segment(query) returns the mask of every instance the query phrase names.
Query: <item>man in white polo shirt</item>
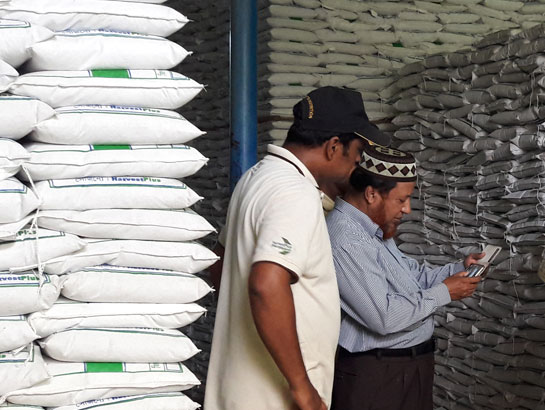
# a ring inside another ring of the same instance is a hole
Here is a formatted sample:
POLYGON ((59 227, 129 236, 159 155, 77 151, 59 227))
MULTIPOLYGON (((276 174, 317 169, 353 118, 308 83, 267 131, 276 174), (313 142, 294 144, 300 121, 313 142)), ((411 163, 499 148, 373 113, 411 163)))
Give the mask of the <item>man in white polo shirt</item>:
POLYGON ((289 409, 324 410, 329 406, 332 388, 334 359, 340 324, 340 305, 331 250, 322 207, 323 192, 333 197, 343 190, 350 174, 359 162, 365 138, 383 145, 389 144, 389 138, 368 121, 360 92, 332 87, 324 87, 311 92, 294 107, 294 121, 283 147, 268 146, 268 155, 245 174, 236 186, 229 207, 226 226, 220 235, 220 243, 224 248, 223 268, 204 406, 205 410, 285 410, 289 409))

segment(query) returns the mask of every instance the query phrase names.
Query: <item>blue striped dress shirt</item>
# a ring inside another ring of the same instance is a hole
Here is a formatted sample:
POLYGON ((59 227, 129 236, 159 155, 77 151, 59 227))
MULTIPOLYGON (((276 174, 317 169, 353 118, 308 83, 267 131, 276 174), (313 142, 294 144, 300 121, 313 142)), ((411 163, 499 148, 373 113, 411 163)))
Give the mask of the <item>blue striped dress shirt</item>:
POLYGON ((417 261, 402 254, 397 247, 393 239, 384 240, 382 230, 364 213, 342 199, 338 199, 334 210, 329 213, 327 220, 341 299, 342 317, 339 345, 351 352, 361 352, 377 348, 404 348, 414 346, 431 338, 434 327, 432 314, 440 307, 447 304, 451 301, 447 286, 442 283, 449 276, 464 270, 463 263, 453 263, 434 269, 421 265, 417 261))

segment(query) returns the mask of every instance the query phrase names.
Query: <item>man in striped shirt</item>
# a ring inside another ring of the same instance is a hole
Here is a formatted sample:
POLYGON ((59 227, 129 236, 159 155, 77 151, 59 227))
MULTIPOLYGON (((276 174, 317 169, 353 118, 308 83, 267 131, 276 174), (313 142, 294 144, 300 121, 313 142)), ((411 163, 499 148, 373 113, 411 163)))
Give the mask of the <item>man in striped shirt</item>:
POLYGON ((402 216, 410 212, 410 197, 415 186, 416 174, 414 158, 409 154, 376 145, 367 145, 360 166, 352 174, 349 188, 343 199, 338 199, 335 208, 328 216, 328 226, 341 299, 342 316, 338 355, 336 365, 332 410, 429 410, 433 408, 432 397, 433 375, 433 312, 451 301, 471 296, 480 279, 466 277, 466 269, 485 254, 471 254, 461 263, 451 263, 433 270, 402 254, 393 239, 402 216))

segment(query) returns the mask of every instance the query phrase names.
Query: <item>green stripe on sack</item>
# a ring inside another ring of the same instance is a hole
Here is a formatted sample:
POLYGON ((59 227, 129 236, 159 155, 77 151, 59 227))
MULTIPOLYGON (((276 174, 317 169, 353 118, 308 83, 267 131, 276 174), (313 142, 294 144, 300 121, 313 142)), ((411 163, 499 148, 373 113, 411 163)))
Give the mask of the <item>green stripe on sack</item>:
POLYGON ((106 373, 119 372, 123 372, 123 363, 115 362, 85 362, 85 373, 106 373))
POLYGON ((113 78, 130 78, 129 70, 117 69, 106 69, 102 70, 90 70, 92 77, 113 78))
POLYGON ((108 150, 131 150, 131 146, 129 145, 92 145, 92 149, 95 151, 108 150))

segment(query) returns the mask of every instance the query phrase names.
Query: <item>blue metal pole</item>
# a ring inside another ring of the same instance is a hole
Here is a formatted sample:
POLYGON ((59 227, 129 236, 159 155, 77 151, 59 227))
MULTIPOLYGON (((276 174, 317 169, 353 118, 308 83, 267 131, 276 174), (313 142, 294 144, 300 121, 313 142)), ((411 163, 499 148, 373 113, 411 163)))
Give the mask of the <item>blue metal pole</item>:
POLYGON ((257 162, 257 0, 231 0, 231 62, 230 66, 231 126, 231 150, 230 173, 230 187, 232 192, 236 184, 244 172, 257 162))

